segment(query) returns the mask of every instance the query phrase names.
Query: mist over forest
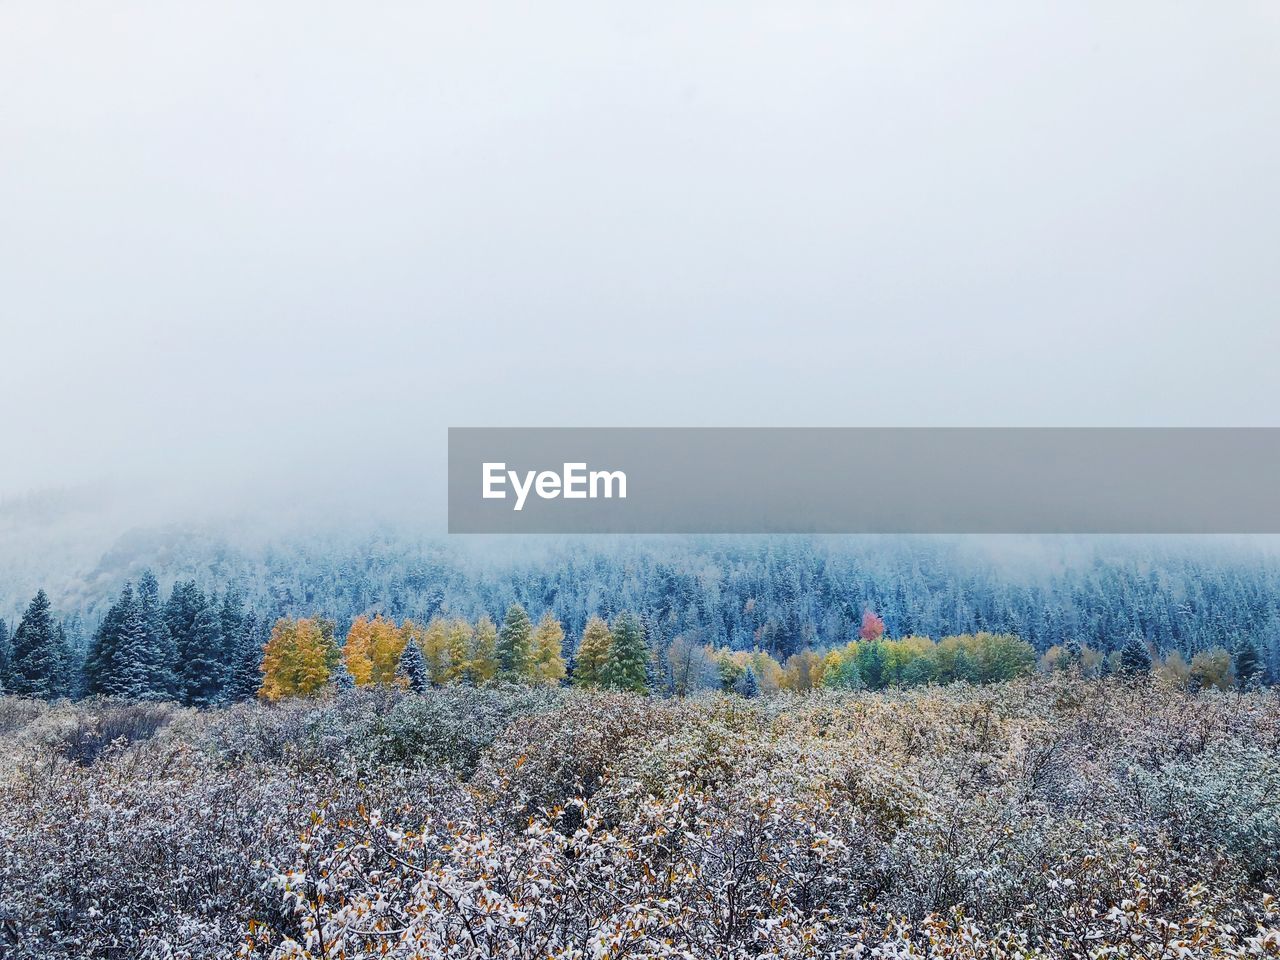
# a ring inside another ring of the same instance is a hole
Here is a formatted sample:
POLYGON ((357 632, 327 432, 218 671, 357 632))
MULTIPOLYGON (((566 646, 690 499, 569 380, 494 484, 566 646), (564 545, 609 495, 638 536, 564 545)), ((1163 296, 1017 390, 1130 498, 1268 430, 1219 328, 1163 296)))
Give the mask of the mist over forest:
POLYGON ((1280 669, 1280 565, 1273 538, 1069 537, 443 537, 416 523, 395 524, 328 513, 205 516, 186 521, 140 513, 122 498, 83 489, 17 499, 0 505, 0 616, 13 626, 36 589, 45 589, 73 647, 82 649, 125 584, 152 570, 166 594, 177 582, 193 581, 213 600, 234 591, 264 622, 283 616, 320 616, 334 621, 341 637, 356 616, 378 614, 425 623, 437 617, 499 617, 513 602, 523 604, 535 618, 548 610, 563 621, 570 647, 590 616, 635 611, 642 619, 650 644, 663 645, 679 637, 712 647, 765 650, 782 659, 801 650, 834 646, 856 637, 861 616, 869 609, 883 618, 887 636, 944 636, 985 631, 1013 633, 1042 651, 1071 640, 1101 651, 1115 651, 1136 633, 1160 653, 1233 649, 1246 639, 1259 647, 1270 678, 1280 669))

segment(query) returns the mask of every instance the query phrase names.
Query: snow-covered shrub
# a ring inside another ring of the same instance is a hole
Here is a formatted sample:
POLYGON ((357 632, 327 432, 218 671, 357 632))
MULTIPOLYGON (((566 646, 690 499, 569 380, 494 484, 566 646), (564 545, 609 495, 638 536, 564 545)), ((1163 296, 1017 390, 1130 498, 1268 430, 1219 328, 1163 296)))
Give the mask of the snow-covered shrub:
POLYGON ((374 762, 413 765, 441 765, 469 774, 478 763, 484 751, 519 719, 518 729, 537 723, 536 717, 560 705, 564 698, 557 688, 516 685, 480 688, 459 684, 429 690, 424 696, 405 696, 399 699, 394 708, 369 727, 362 748, 374 762))
POLYGON ((1280 877, 1280 759, 1275 752, 1262 750, 1251 744, 1220 743, 1193 759, 1172 763, 1155 770, 1134 770, 1135 781, 1154 823, 1181 847, 1219 852, 1242 866, 1254 881, 1280 877))
POLYGON ((1084 681, 1065 672, 1004 685, 676 700, 554 689, 452 687, 416 693, 363 689, 270 705, 133 714, 108 705, 0 703, 0 893, 0 957, 365 957, 1000 958, 1188 958, 1280 956, 1275 902, 1280 699, 1269 693, 1228 694, 1084 681))

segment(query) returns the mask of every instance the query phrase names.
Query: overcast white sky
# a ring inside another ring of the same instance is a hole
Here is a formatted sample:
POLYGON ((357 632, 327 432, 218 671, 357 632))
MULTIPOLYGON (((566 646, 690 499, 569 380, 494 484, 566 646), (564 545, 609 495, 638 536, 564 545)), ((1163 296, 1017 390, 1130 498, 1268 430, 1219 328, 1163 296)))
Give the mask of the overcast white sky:
POLYGON ((442 490, 447 425, 1277 425, 1280 414, 1280 6, 1272 2, 507 4, 0 0, 0 495, 108 479, 194 492, 232 481, 243 494, 269 482, 303 492, 334 486, 344 495, 442 490))

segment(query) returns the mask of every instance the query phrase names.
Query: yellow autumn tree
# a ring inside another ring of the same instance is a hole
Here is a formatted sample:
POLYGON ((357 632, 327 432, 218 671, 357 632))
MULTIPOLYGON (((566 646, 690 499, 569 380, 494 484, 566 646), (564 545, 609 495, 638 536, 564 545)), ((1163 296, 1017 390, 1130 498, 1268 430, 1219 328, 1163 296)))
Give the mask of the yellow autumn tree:
POLYGON ((379 684, 388 685, 395 683, 396 669, 406 641, 406 634, 391 621, 378 615, 371 621, 361 615, 353 621, 342 650, 342 657, 357 685, 379 684))
POLYGON ((497 627, 488 615, 483 615, 477 623, 472 636, 464 673, 465 678, 477 685, 492 681, 497 675, 499 668, 496 650, 497 644, 497 627))
POLYGON ((548 610, 541 619, 533 635, 531 646, 530 680, 534 683, 549 685, 559 684, 567 674, 562 654, 564 632, 560 621, 548 610))
POLYGON ((464 679, 467 673, 474 635, 474 631, 470 623, 465 618, 455 618, 447 622, 445 640, 445 657, 447 665, 442 682, 455 682, 464 679))
POLYGON ((274 625, 270 639, 265 647, 261 669, 264 679, 258 695, 269 701, 276 701, 286 697, 316 694, 328 682, 332 668, 338 664, 338 653, 334 638, 334 626, 332 622, 311 618, 296 619, 282 618, 274 625))
POLYGON ((797 692, 807 692, 822 686, 824 663, 823 653, 810 649, 794 654, 787 659, 780 685, 782 689, 797 692))
POLYGON ((603 619, 593 615, 587 622, 578 648, 573 677, 573 683, 578 686, 599 686, 601 679, 601 674, 612 643, 612 633, 603 619))

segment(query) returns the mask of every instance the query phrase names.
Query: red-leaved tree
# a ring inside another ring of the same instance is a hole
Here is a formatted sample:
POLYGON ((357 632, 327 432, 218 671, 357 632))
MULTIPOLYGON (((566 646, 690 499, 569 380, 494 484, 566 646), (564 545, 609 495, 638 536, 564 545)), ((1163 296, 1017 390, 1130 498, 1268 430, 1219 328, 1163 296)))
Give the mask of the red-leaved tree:
POLYGON ((861 626, 859 633, 861 638, 866 641, 877 641, 883 636, 885 629, 884 621, 876 614, 869 609, 864 611, 861 626))

